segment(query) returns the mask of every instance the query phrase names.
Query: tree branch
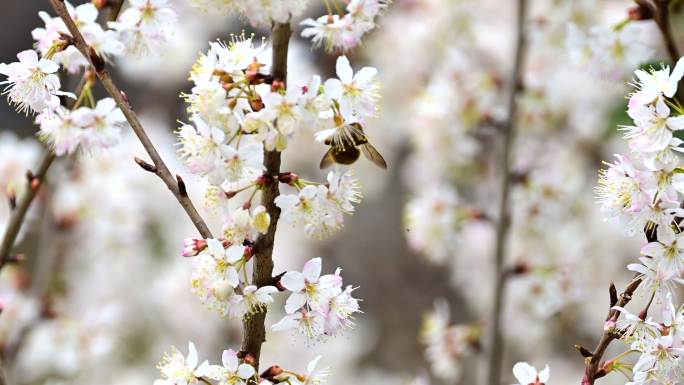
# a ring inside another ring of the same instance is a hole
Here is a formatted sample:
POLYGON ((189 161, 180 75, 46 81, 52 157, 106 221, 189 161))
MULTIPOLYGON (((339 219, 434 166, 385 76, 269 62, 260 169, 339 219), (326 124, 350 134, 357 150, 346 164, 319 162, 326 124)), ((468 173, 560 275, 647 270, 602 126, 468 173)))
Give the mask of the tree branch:
POLYGON ((503 174, 501 182, 501 193, 499 205, 494 259, 495 265, 495 273, 494 277, 495 283, 494 304, 490 315, 491 324, 490 329, 488 365, 488 385, 500 385, 501 379, 501 367, 504 349, 504 344, 501 327, 501 320, 507 276, 504 267, 504 261, 506 253, 506 243, 510 222, 509 198, 511 183, 511 170, 513 143, 516 127, 516 122, 518 105, 517 98, 522 89, 523 62, 526 50, 525 35, 525 25, 527 6, 527 0, 518 0, 516 23, 516 40, 514 62, 511 74, 507 118, 502 127, 503 141, 503 152, 500 159, 500 169, 503 174))
POLYGON ((663 37, 664 44, 673 63, 676 63, 680 56, 679 51, 673 36, 671 26, 669 8, 671 0, 655 0, 655 10, 654 19, 663 37))
POLYGON ((0 247, 0 269, 7 263, 10 258, 10 254, 32 202, 36 196, 45 179, 47 173, 50 167, 56 158, 54 151, 48 150, 44 156, 36 172, 27 177, 27 187, 16 208, 12 213, 0 247))
POLYGON ((106 68, 104 60, 98 55, 94 49, 87 44, 71 16, 69 14, 63 0, 49 0, 53 8, 66 25, 74 40, 74 44, 81 53, 88 58, 96 72, 97 76, 105 89, 114 100, 123 113, 131 127, 148 154, 157 169, 156 173, 175 197, 199 232, 205 238, 213 238, 211 232, 188 196, 182 193, 176 178, 172 174, 157 151, 128 101, 126 96, 115 84, 106 68))
MULTIPOLYGON (((584 385, 593 385, 596 379, 601 377, 606 374, 601 367, 601 360, 610 343, 618 337, 610 330, 605 330, 596 347, 592 352, 590 357, 586 358, 585 365, 585 374, 581 384, 584 385)), ((615 306, 624 307, 630 302, 634 293, 642 282, 642 279, 634 278, 620 296, 620 299, 615 306)), ((616 322, 620 314, 619 310, 614 310, 612 302, 605 321, 612 320, 616 322)), ((611 303, 612 301, 613 294, 611 294, 611 303)))
POLYGON ((109 6, 110 8, 110 12, 108 16, 108 21, 116 21, 123 5, 125 0, 110 0, 109 6))
MULTIPOLYGON (((270 176, 270 182, 263 188, 261 201, 270 217, 270 223, 267 233, 259 237, 255 244, 255 251, 252 283, 259 287, 271 284, 273 267, 273 250, 276 230, 281 210, 275 204, 275 199, 279 194, 279 183, 277 177, 280 171, 281 155, 278 151, 268 151, 264 150, 264 159, 265 175, 270 176)), ((289 23, 275 23, 272 28, 272 65, 271 74, 275 81, 287 82, 287 62, 289 42, 292 31, 289 23)), ((252 355, 255 361, 254 365, 258 372, 261 345, 265 340, 265 323, 266 309, 253 315, 244 320, 242 350, 252 355)))

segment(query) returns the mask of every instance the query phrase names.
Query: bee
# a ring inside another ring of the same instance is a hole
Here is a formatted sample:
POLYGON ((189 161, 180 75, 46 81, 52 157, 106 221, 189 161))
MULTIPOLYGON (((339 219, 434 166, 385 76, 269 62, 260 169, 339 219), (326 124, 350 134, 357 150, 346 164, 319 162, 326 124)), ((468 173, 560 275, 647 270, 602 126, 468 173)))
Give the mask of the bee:
POLYGON ((378 151, 369 141, 363 130, 363 127, 358 123, 352 123, 336 127, 332 134, 325 138, 324 143, 330 147, 320 161, 320 169, 325 169, 335 163, 345 165, 353 164, 359 158, 361 153, 374 164, 383 169, 387 169, 386 161, 378 151))

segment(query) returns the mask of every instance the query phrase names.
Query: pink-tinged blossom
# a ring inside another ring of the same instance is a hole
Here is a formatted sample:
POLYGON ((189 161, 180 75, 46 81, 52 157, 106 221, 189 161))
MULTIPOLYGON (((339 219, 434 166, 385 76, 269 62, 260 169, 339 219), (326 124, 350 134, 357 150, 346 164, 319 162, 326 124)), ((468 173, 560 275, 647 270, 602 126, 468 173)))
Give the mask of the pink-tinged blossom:
POLYGON ((649 105, 645 106, 641 105, 629 109, 628 114, 634 121, 637 126, 628 126, 623 128, 626 132, 625 138, 630 139, 630 145, 635 151, 644 152, 654 152, 666 149, 670 144, 673 138, 673 132, 684 129, 684 116, 670 116, 670 109, 663 98, 658 98, 654 106, 649 105))
POLYGON ((627 269, 637 273, 639 278, 643 281, 641 286, 648 289, 657 296, 664 299, 668 293, 673 293, 677 285, 681 285, 684 281, 680 276, 678 272, 673 272, 658 265, 657 262, 649 258, 640 257, 641 264, 628 264, 627 269))
POLYGON ((664 274, 671 275, 681 274, 684 270, 684 233, 665 232, 661 232, 657 241, 651 242, 643 246, 640 254, 651 257, 653 261, 664 274))
POLYGON ((358 299, 351 297, 353 289, 350 285, 342 291, 342 279, 339 268, 334 274, 321 276, 321 258, 314 258, 305 263, 302 272, 296 271, 289 271, 280 279, 280 285, 291 293, 286 302, 285 309, 287 315, 271 327, 275 331, 297 329, 310 340, 334 335, 344 328, 353 326, 352 320, 353 314, 359 312, 358 299))
POLYGON ((649 207, 657 190, 657 179, 652 172, 645 170, 640 170, 632 163, 630 159, 621 155, 615 155, 616 159, 615 163, 606 163, 607 169, 601 170, 596 193, 602 211, 608 219, 618 219, 625 227, 625 231, 630 234, 642 230, 648 219, 649 207))

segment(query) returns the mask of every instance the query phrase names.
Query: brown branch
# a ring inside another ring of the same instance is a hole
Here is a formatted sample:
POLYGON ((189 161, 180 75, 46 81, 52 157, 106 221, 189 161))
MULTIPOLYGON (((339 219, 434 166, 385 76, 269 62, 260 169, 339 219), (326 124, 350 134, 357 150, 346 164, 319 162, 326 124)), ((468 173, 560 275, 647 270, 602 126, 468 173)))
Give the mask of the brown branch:
POLYGON ((181 193, 181 189, 176 179, 166 165, 157 151, 124 94, 113 81, 106 67, 104 60, 85 41, 74 21, 69 14, 63 0, 49 0, 53 8, 66 25, 74 40, 74 44, 79 51, 89 59, 101 83, 123 113, 134 132, 150 157, 157 170, 156 173, 176 198, 203 238, 213 238, 211 232, 188 196, 181 193))
POLYGON ((501 184, 501 195, 499 205, 494 259, 495 265, 495 284, 494 303, 491 314, 488 362, 488 385, 500 385, 501 379, 501 367, 504 349, 504 343, 501 327, 501 320, 507 277, 504 267, 504 262, 506 251, 506 241, 510 223, 510 217, 509 198, 512 178, 511 171, 513 140, 516 129, 516 122, 518 105, 517 100, 519 94, 522 90, 523 61, 526 50, 525 37, 525 25, 527 5, 527 0, 518 0, 516 23, 516 39, 514 63, 511 74, 507 116, 506 120, 502 126, 503 141, 503 151, 501 155, 499 167, 503 174, 501 184))
POLYGON ((108 16, 108 21, 116 21, 123 5, 125 1, 126 0, 110 0, 109 4, 108 5, 110 8, 110 12, 108 16))
MULTIPOLYGON (((585 374, 581 384, 584 385, 593 385, 596 379, 602 377, 607 373, 601 368, 602 358, 610 343, 618 337, 613 330, 605 330, 595 349, 592 351, 591 356, 586 359, 585 364, 585 374)), ((624 307, 631 301, 634 293, 642 282, 640 278, 634 278, 620 295, 620 299, 615 306, 624 307)), ((614 323, 619 318, 620 314, 619 310, 613 309, 613 306, 610 307, 605 321, 612 320, 614 323)), ((611 306, 613 301, 613 295, 611 292, 611 306)))
POLYGON ((26 190, 18 203, 16 208, 12 213, 0 246, 0 270, 10 259, 10 254, 19 233, 24 222, 29 209, 32 203, 44 181, 50 167, 56 158, 54 151, 48 150, 39 165, 37 170, 27 177, 27 185, 26 190))
POLYGON ((679 51, 673 36, 671 27, 669 7, 671 3, 671 0, 654 0, 655 6, 654 19, 663 37, 664 44, 672 62, 675 63, 680 57, 679 51))
MULTIPOLYGON (((255 246, 254 266, 252 280, 254 285, 259 287, 272 284, 273 258, 273 249, 278 220, 280 215, 280 210, 275 204, 275 199, 279 194, 279 183, 277 178, 280 172, 281 154, 277 151, 268 151, 264 150, 264 159, 265 175, 271 176, 270 183, 263 187, 261 201, 270 217, 270 223, 267 233, 257 239, 255 246)), ((286 82, 287 74, 287 62, 289 42, 292 31, 289 23, 275 23, 272 28, 272 67, 271 74, 275 80, 286 82)), ((261 346, 265 339, 265 325, 266 309, 253 315, 244 320, 242 350, 254 356, 254 365, 258 373, 261 346)))

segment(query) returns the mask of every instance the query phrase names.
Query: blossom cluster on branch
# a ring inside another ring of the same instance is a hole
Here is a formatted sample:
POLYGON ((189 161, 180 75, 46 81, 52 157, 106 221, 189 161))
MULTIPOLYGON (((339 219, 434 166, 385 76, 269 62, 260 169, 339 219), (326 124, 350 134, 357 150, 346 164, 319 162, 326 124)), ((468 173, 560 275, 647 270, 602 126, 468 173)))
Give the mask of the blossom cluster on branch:
MULTIPOLYGON (((324 81, 314 75, 305 84, 289 84, 287 78, 287 47, 292 19, 305 11, 306 1, 192 2, 209 9, 226 6, 245 15, 255 25, 274 25, 273 47, 268 47, 264 38, 259 45, 252 36, 233 36, 229 42, 216 41, 202 54, 189 73, 194 87, 182 96, 188 104, 189 122, 177 130, 178 156, 204 186, 205 206, 222 219, 222 233, 215 237, 193 206, 185 180, 177 174, 175 180, 152 143, 124 91, 119 91, 107 68, 115 58, 156 54, 171 37, 171 25, 181 20, 171 0, 93 1, 73 7, 69 2, 51 1, 56 17, 42 11, 39 15, 46 26, 34 30, 35 49, 18 54, 18 63, 0 64, 0 73, 8 78, 4 82, 9 103, 35 116, 39 137, 48 145, 44 175, 56 156, 71 155, 79 151, 90 156, 74 158, 69 177, 49 195, 58 202, 52 212, 61 227, 70 230, 116 217, 128 218, 128 209, 140 212, 135 223, 122 223, 112 244, 93 235, 89 241, 94 248, 135 242, 141 235, 135 231, 145 225, 142 212, 148 208, 135 204, 116 206, 129 199, 126 180, 116 187, 123 202, 117 202, 111 214, 104 209, 97 216, 88 201, 97 201, 97 183, 84 177, 98 172, 87 168, 101 166, 106 170, 105 153, 116 153, 126 129, 132 129, 155 164, 135 156, 135 163, 162 178, 203 237, 184 239, 183 257, 192 258, 193 270, 189 288, 207 307, 223 316, 241 319, 245 326, 243 346, 256 339, 247 326, 264 315, 275 293, 289 291, 284 318, 272 326, 272 331, 296 330, 312 341, 336 335, 353 326, 353 316, 361 311, 353 286, 344 285, 340 267, 331 274, 322 274, 322 258, 311 258, 300 271, 287 271, 264 281, 264 260, 273 265, 273 247, 278 218, 288 225, 301 226, 306 235, 322 239, 343 226, 344 215, 353 213, 361 199, 360 186, 350 167, 361 154, 385 169, 387 163, 370 143, 365 129, 368 120, 379 115, 380 89, 375 68, 364 67, 355 72, 346 56, 336 58, 336 77, 324 81), (280 152, 285 151, 297 135, 309 129, 316 132, 315 139, 328 149, 319 168, 334 166, 323 182, 310 181, 293 172, 280 172, 280 152), (66 76, 80 73, 83 76, 75 95, 61 90, 60 71, 66 76), (111 96, 97 100, 95 88, 99 82, 111 96), (279 185, 292 190, 279 195, 279 185)), ((327 370, 316 369, 318 358, 301 374, 274 366, 257 375, 261 339, 254 351, 224 350, 221 365, 199 364, 194 344, 190 343, 187 358, 174 348, 159 364, 163 379, 158 384, 188 384, 213 380, 220 384, 279 383, 318 385, 327 376, 327 370)), ((341 36, 326 35, 325 39, 344 40, 344 51, 359 44, 362 36, 375 26, 374 19, 388 5, 383 1, 350 1, 339 18, 344 25, 341 36)), ((52 311, 51 298, 44 293, 45 313, 52 311)), ((29 187, 36 192, 42 180, 29 179, 29 187)), ((20 228, 25 214, 17 214, 11 220, 20 228)), ((19 188, 8 183, 7 194, 15 194, 19 188)), ((45 315, 31 314, 29 325, 45 315)), ((337 1, 324 3, 342 11, 337 1)), ((35 195, 26 196, 26 211, 35 195)), ((11 249, 16 238, 7 234, 11 249)), ((100 349, 104 355, 111 351, 111 346, 100 349)), ((55 277, 63 273, 60 262, 55 277)), ((37 311, 38 303, 26 307, 37 311)), ((111 322, 119 316, 104 317, 111 322)))

